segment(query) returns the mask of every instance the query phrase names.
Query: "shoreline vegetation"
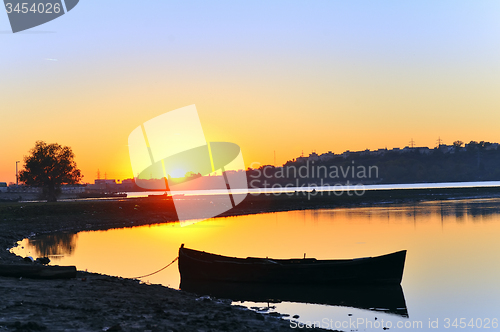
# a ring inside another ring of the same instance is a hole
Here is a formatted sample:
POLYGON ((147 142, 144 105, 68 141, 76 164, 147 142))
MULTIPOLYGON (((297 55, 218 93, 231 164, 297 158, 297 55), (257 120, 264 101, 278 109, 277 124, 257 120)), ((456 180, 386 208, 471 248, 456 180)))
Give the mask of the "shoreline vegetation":
MULTIPOLYGON (((75 280, 34 280, 0 277, 1 311, 0 330, 15 331, 155 331, 278 331, 291 330, 290 322, 268 314, 263 314, 230 305, 231 301, 205 298, 159 285, 148 285, 132 280, 79 271, 75 280)), ((0 264, 21 263, 23 259, 7 251, 19 241, 27 237, 55 232, 73 232, 138 226, 172 222, 177 218, 171 197, 156 197, 152 198, 134 198, 110 200, 87 200, 67 202, 0 203, 0 264)), ((362 196, 346 193, 340 196, 323 192, 298 192, 291 194, 268 194, 250 195, 239 205, 218 217, 297 210, 376 206, 383 204, 418 203, 419 201, 500 197, 500 188, 492 187, 475 188, 409 189, 366 191, 362 196)))

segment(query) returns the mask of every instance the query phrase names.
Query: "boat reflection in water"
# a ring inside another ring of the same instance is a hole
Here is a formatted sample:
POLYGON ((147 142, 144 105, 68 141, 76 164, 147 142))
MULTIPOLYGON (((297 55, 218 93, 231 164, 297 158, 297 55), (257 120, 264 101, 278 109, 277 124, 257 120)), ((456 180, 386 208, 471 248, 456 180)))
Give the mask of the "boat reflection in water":
POLYGON ((208 295, 213 297, 230 299, 234 301, 245 301, 278 303, 283 301, 349 307, 378 311, 408 317, 408 313, 403 291, 400 285, 346 285, 338 286, 322 285, 280 284, 264 284, 229 282, 215 281, 205 281, 185 280, 181 279, 180 288, 181 290, 201 295, 208 295))

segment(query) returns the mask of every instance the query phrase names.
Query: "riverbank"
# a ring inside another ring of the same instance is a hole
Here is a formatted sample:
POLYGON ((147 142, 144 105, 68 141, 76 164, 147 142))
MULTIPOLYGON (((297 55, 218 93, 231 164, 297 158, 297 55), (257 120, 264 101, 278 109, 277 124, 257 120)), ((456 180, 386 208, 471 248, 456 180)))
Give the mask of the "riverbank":
MULTIPOLYGON (((200 298, 194 295, 157 285, 147 285, 131 280, 82 272, 78 272, 78 278, 70 280, 35 280, 8 278, 0 278, 0 331, 169 331, 272 331, 291 330, 289 322, 232 306, 228 302, 200 298)), ((20 262, 20 258, 9 253, 6 249, 12 247, 17 241, 30 236, 58 231, 73 232, 135 226, 162 223, 177 220, 171 198, 151 198, 108 200, 87 200, 71 202, 45 203, 0 203, 0 264, 20 262)), ((377 205, 381 204, 417 202, 425 200, 492 197, 500 197, 500 191, 495 188, 468 188, 447 190, 400 190, 367 192, 362 196, 344 194, 339 197, 332 194, 302 192, 291 195, 267 195, 249 196, 237 207, 223 214, 225 216, 303 209, 315 209, 377 205)))
MULTIPOLYGON (((79 271, 76 279, 64 280, 36 280, 0 277, 0 331, 291 331, 290 323, 277 315, 257 313, 242 307, 232 306, 230 300, 211 299, 157 285, 142 284, 137 281, 79 271)), ((0 264, 23 263, 22 259, 12 254, 7 250, 22 238, 57 231, 74 232, 161 223, 173 221, 177 218, 171 200, 139 199, 64 202, 50 203, 5 203, 0 205, 0 264)))
MULTIPOLYGON (((30 202, 0 203, 0 247, 9 248, 15 245, 17 241, 30 236, 55 232, 76 232, 88 230, 99 230, 157 224, 176 221, 177 217, 172 199, 168 197, 155 196, 154 198, 138 198, 95 200, 78 200, 74 201, 49 203, 45 202, 30 202)), ((385 190, 367 191, 361 196, 351 193, 345 193, 340 196, 327 192, 300 192, 276 195, 272 194, 248 195, 244 201, 234 208, 220 215, 220 217, 295 210, 380 206, 382 204, 400 204, 417 203, 422 201, 500 197, 500 188, 459 188, 437 189, 385 190)), ((19 259, 5 250, 0 250, 0 261, 10 261, 19 259)), ((195 206, 198 198, 186 196, 185 199, 195 206)), ((224 204, 211 197, 214 204, 224 204)))

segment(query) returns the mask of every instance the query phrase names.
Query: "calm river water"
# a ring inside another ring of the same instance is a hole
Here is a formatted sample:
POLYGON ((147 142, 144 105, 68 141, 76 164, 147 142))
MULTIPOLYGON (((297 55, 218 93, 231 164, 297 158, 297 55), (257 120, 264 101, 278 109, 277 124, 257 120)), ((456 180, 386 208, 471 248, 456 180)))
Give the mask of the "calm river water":
MULTIPOLYGON (((497 330, 500 317, 500 199, 465 200, 424 202, 407 205, 382 205, 378 207, 283 212, 212 219, 183 227, 178 223, 100 231, 81 232, 77 234, 57 234, 22 240, 13 251, 22 256, 50 256, 53 265, 76 265, 78 269, 125 277, 136 277, 150 273, 164 266, 175 258, 182 242, 186 247, 229 256, 244 257, 300 258, 304 256, 322 259, 376 256, 404 249, 408 250, 402 285, 404 300, 396 293, 396 311, 383 311, 391 294, 381 293, 379 301, 371 295, 365 298, 358 293, 343 299, 324 300, 331 294, 324 290, 322 299, 304 300, 321 304, 302 303, 292 298, 278 303, 263 303, 247 301, 236 303, 300 317, 292 320, 302 323, 316 324, 329 329, 379 331, 383 328, 415 330, 497 330)), ((158 283, 175 288, 179 287, 179 273, 175 264, 158 274, 145 278, 145 282, 158 283)))

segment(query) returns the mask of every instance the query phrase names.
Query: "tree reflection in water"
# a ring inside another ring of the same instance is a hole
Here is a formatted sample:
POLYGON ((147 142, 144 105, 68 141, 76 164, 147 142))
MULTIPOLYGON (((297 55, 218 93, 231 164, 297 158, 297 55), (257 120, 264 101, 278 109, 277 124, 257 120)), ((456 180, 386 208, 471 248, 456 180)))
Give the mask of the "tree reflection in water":
POLYGON ((29 240, 29 244, 32 246, 35 251, 34 255, 37 257, 41 257, 60 256, 60 255, 69 256, 72 254, 76 247, 76 243, 78 238, 78 234, 68 233, 58 233, 52 234, 45 235, 35 238, 29 240))

